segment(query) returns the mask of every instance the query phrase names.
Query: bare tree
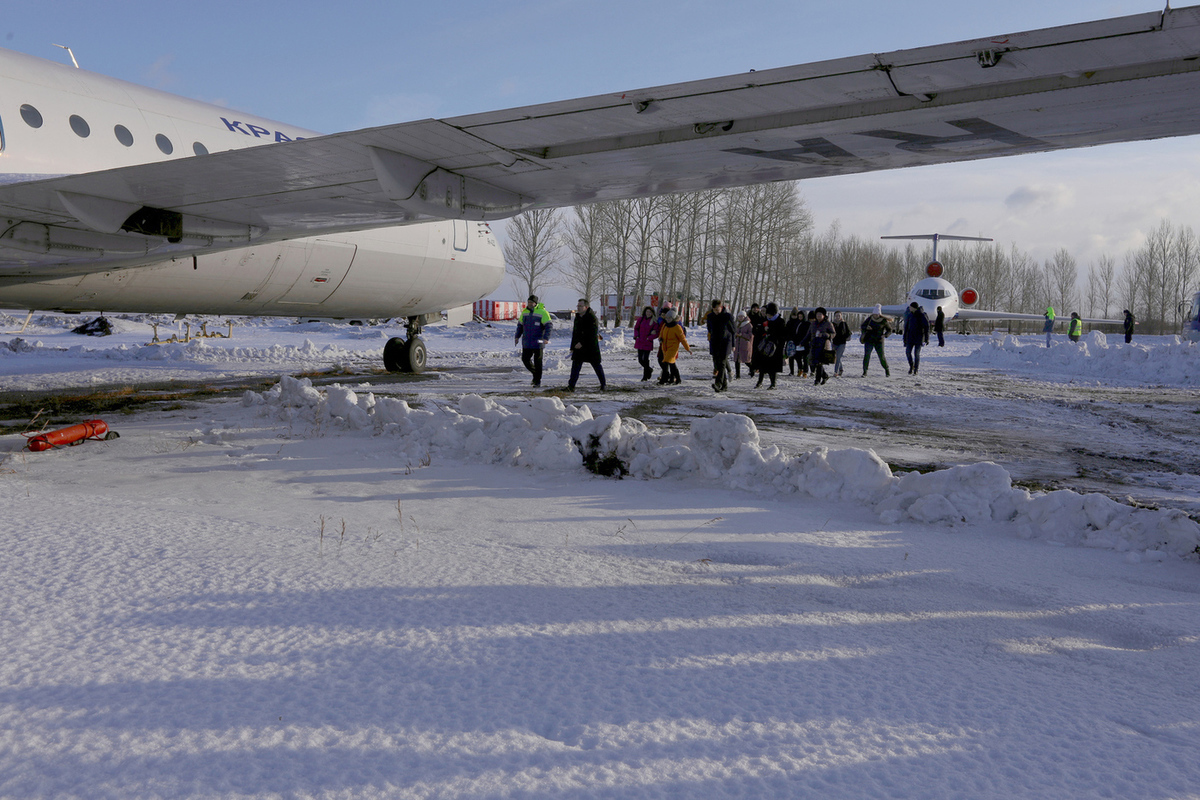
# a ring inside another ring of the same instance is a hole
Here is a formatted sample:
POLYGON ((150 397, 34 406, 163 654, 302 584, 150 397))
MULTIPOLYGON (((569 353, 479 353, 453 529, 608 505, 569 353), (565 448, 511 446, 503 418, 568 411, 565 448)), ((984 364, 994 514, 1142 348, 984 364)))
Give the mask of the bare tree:
POLYGON ((1169 221, 1162 219, 1158 227, 1149 234, 1141 252, 1140 266, 1144 273, 1146 294, 1145 299, 1148 313, 1146 317, 1154 322, 1160 333, 1167 322, 1167 305, 1173 305, 1170 288, 1173 276, 1172 263, 1174 231, 1169 221))
POLYGON ((1173 262, 1173 278, 1168 306, 1172 314, 1171 329, 1178 330, 1186 307, 1184 304, 1195 284, 1197 272, 1200 267, 1200 251, 1195 234, 1190 226, 1183 226, 1177 231, 1173 244, 1172 258, 1173 262))
POLYGON ((1064 314, 1069 310, 1075 310, 1077 293, 1076 286, 1078 279, 1078 267, 1075 258, 1064 248, 1060 248, 1055 254, 1054 258, 1045 264, 1045 272, 1052 305, 1057 305, 1064 314))
POLYGON ((527 295, 537 294, 557 266, 561 249, 560 237, 561 219, 556 209, 535 209, 523 213, 509 221, 506 227, 508 240, 504 246, 504 254, 509 269, 525 286, 527 295))
POLYGON ((580 297, 594 299, 603 281, 604 212, 599 204, 574 207, 572 216, 565 225, 564 243, 570 255, 566 265, 562 271, 569 287, 575 290, 580 297))
POLYGON ((1107 317, 1112 307, 1113 293, 1116 287, 1115 282, 1116 261, 1110 254, 1102 254, 1099 258, 1093 272, 1097 277, 1099 283, 1102 306, 1100 313, 1102 317, 1107 317))
POLYGON ((1126 253, 1123 268, 1117 280, 1117 289, 1120 295, 1124 308, 1145 319, 1149 317, 1148 310, 1148 304, 1144 307, 1142 301, 1146 293, 1145 288, 1147 271, 1145 267, 1146 255, 1144 251, 1130 251, 1126 253))

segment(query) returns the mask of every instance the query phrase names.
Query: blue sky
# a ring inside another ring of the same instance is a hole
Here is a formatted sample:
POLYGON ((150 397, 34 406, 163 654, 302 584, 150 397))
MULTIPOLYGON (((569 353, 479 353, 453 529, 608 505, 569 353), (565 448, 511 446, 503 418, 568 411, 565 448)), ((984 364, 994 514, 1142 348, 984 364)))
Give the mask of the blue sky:
MULTIPOLYGON (((807 3, 766 0, 663 2, 545 0, 530 2, 434 4, 430 3, 94 2, 9 3, 0 21, 0 44, 49 59, 67 59, 54 43, 70 45, 84 68, 325 132, 433 116, 449 116, 873 52, 886 51, 1162 9, 1161 1, 1105 2, 1010 0, 1001 4, 938 1, 807 3)), ((1060 247, 1071 249, 1085 266, 1105 251, 1119 258, 1164 216, 1179 224, 1197 225, 1200 140, 1190 138, 805 182, 800 186, 821 228, 838 218, 845 231, 866 236, 937 231, 990 236, 1047 260, 1060 247)))

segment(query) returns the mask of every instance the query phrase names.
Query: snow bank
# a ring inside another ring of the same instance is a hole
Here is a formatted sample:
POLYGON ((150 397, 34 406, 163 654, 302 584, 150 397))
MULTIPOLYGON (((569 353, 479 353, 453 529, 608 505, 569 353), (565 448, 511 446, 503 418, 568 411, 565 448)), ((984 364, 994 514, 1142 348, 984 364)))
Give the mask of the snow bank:
POLYGON ((965 359, 966 364, 1004 369, 1032 368, 1051 376, 1085 378, 1108 382, 1131 382, 1161 385, 1200 385, 1200 347, 1177 336, 1153 337, 1151 345, 1135 341, 1125 345, 1122 336, 1112 336, 1113 345, 1104 333, 1094 330, 1075 343, 1060 337, 1055 337, 1051 347, 1046 348, 1044 336, 1018 336, 996 333, 977 350, 965 359))
POLYGON ((41 341, 28 341, 20 336, 0 344, 0 356, 14 354, 136 363, 147 362, 211 363, 224 364, 275 362, 311 362, 324 366, 341 364, 359 360, 363 354, 334 345, 319 346, 307 339, 299 346, 243 347, 212 343, 220 340, 194 339, 188 342, 147 345, 120 344, 115 346, 96 347, 93 342, 67 347, 46 345, 41 341))
POLYGON ((321 392, 309 380, 286 377, 264 393, 246 392, 242 404, 282 419, 394 437, 401 458, 413 464, 450 460, 557 470, 579 468, 591 457, 617 458, 630 476, 643 479, 699 475, 737 489, 768 493, 797 492, 824 499, 872 507, 885 524, 907 520, 947 526, 1011 523, 1022 537, 1136 553, 1155 559, 1157 553, 1188 554, 1200 547, 1200 526, 1178 510, 1135 509, 1102 496, 1060 491, 1037 495, 1013 486, 1008 472, 996 464, 983 463, 932 472, 895 475, 872 450, 819 448, 797 455, 784 454, 777 446, 764 446, 751 418, 726 412, 695 421, 687 433, 655 433, 639 421, 614 414, 595 417, 587 406, 566 405, 557 396, 499 402, 472 394, 462 397, 456 407, 413 408, 404 400, 358 393, 337 384, 321 392))

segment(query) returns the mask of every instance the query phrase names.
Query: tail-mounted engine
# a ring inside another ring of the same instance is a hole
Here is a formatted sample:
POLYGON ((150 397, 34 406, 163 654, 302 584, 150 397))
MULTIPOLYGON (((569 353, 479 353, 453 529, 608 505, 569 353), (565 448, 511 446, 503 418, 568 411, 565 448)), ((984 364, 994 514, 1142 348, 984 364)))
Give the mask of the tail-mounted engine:
POLYGON ((979 294, 974 288, 964 288, 960 294, 960 305, 967 306, 973 306, 979 301, 979 294))

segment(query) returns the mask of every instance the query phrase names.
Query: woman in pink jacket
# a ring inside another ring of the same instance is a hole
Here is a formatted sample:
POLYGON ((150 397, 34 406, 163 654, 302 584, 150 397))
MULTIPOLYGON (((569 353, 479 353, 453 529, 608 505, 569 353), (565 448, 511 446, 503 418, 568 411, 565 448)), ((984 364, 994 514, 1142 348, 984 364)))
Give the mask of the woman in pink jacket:
POLYGON ((652 308, 648 306, 643 309, 642 316, 635 322, 634 327, 635 348, 637 352, 638 361, 644 372, 642 381, 648 381, 653 375, 653 369, 650 365, 650 357, 655 345, 655 340, 658 334, 660 325, 652 308))

